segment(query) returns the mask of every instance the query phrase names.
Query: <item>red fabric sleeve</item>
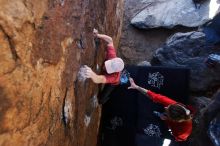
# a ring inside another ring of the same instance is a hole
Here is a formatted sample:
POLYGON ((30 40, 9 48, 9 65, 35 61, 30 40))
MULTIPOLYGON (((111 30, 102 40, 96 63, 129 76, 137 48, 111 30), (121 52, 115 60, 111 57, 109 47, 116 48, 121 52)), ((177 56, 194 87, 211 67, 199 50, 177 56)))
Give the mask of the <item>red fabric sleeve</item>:
POLYGON ((106 60, 113 59, 111 58, 116 58, 116 52, 114 47, 112 46, 107 46, 106 56, 106 60))
MULTIPOLYGON (((186 141, 188 137, 191 133, 185 133, 181 135, 180 134, 177 138, 176 136, 175 139, 177 141, 186 141)), ((181 127, 180 126, 180 128, 181 128, 181 127)))
POLYGON ((147 95, 151 97, 153 101, 154 102, 159 103, 166 107, 167 106, 171 104, 173 104, 177 103, 177 102, 165 96, 158 94, 155 93, 149 90, 147 91, 147 95))
POLYGON ((120 76, 120 72, 115 72, 117 73, 107 74, 104 75, 106 79, 106 84, 118 85, 119 84, 120 76))

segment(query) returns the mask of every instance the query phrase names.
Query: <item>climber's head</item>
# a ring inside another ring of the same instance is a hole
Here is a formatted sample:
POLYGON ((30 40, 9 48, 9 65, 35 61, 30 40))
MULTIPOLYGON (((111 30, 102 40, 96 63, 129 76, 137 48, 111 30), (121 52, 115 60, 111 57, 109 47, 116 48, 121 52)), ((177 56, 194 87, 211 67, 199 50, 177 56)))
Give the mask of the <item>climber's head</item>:
POLYGON ((192 117, 190 113, 190 110, 186 109, 183 105, 176 103, 178 104, 173 104, 168 106, 167 108, 166 106, 166 111, 167 115, 169 118, 170 119, 177 122, 181 122, 186 121, 191 119, 192 117))
POLYGON ((105 67, 108 74, 110 74, 115 72, 119 72, 123 70, 124 68, 124 63, 122 59, 120 58, 115 58, 105 61, 105 67))

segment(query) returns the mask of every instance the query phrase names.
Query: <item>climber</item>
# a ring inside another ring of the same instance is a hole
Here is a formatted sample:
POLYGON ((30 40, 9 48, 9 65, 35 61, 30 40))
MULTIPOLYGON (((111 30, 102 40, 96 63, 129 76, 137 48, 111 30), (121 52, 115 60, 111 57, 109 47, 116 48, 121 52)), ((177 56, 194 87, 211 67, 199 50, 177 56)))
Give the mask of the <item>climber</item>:
POLYGON ((189 135, 191 134, 192 130, 192 112, 190 108, 167 97, 159 94, 157 94, 149 90, 143 88, 135 84, 134 80, 131 78, 129 78, 130 83, 130 87, 127 88, 130 89, 135 89, 139 91, 145 95, 154 102, 157 103, 164 105, 165 111, 164 113, 160 113, 156 111, 154 111, 154 115, 158 116, 161 120, 165 121, 168 126, 171 130, 172 134, 174 137, 176 141, 186 141, 189 135))
POLYGON ((124 63, 122 59, 117 57, 116 54, 115 48, 114 47, 112 38, 104 34, 99 34, 97 30, 95 28, 93 31, 93 36, 103 40, 107 42, 106 55, 103 69, 103 73, 100 75, 96 74, 90 67, 86 66, 86 70, 85 74, 86 78, 91 78, 94 83, 99 84, 101 83, 106 84, 102 92, 103 94, 100 95, 99 103, 102 104, 106 102, 109 98, 108 96, 115 86, 119 84, 120 80, 120 76, 121 72, 124 68, 124 63))

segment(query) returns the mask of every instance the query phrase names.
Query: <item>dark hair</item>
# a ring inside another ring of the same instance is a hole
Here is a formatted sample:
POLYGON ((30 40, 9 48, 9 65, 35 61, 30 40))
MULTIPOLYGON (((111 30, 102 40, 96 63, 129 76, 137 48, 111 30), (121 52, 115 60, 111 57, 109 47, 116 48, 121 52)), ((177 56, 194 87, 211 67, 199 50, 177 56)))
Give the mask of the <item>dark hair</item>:
POLYGON ((167 109, 169 113, 168 113, 170 118, 173 120, 178 122, 179 121, 183 120, 187 120, 191 119, 191 115, 189 114, 187 114, 186 109, 186 108, 181 105, 177 104, 172 104, 174 105, 170 105, 168 109, 167 109))

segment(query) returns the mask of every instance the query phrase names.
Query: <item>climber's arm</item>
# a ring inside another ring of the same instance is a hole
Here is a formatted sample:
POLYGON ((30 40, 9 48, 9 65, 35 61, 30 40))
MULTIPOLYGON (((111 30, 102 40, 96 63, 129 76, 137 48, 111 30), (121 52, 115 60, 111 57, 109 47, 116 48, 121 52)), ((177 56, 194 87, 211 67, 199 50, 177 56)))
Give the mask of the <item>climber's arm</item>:
POLYGON ((86 70, 85 74, 86 78, 91 78, 92 79, 94 83, 98 84, 102 83, 106 83, 106 79, 104 75, 98 75, 94 72, 92 70, 90 67, 86 66, 86 70))
POLYGON ((130 87, 127 88, 130 89, 135 89, 142 93, 142 94, 146 95, 146 97, 150 98, 151 100, 151 97, 149 96, 147 96, 147 94, 148 90, 137 85, 135 83, 133 79, 134 78, 129 78, 130 83, 130 87))
POLYGON ((135 89, 137 90, 153 101, 153 102, 158 103, 159 103, 165 106, 165 107, 171 104, 173 104, 177 103, 177 102, 168 97, 165 96, 160 94, 157 94, 149 90, 143 88, 135 84, 134 80, 131 78, 129 78, 130 84, 131 84, 129 88, 128 86, 128 89, 135 89))
POLYGON ((108 44, 108 46, 115 46, 113 44, 113 40, 110 36, 103 34, 99 34, 97 30, 95 28, 93 31, 94 36, 101 39, 105 40, 108 44))

